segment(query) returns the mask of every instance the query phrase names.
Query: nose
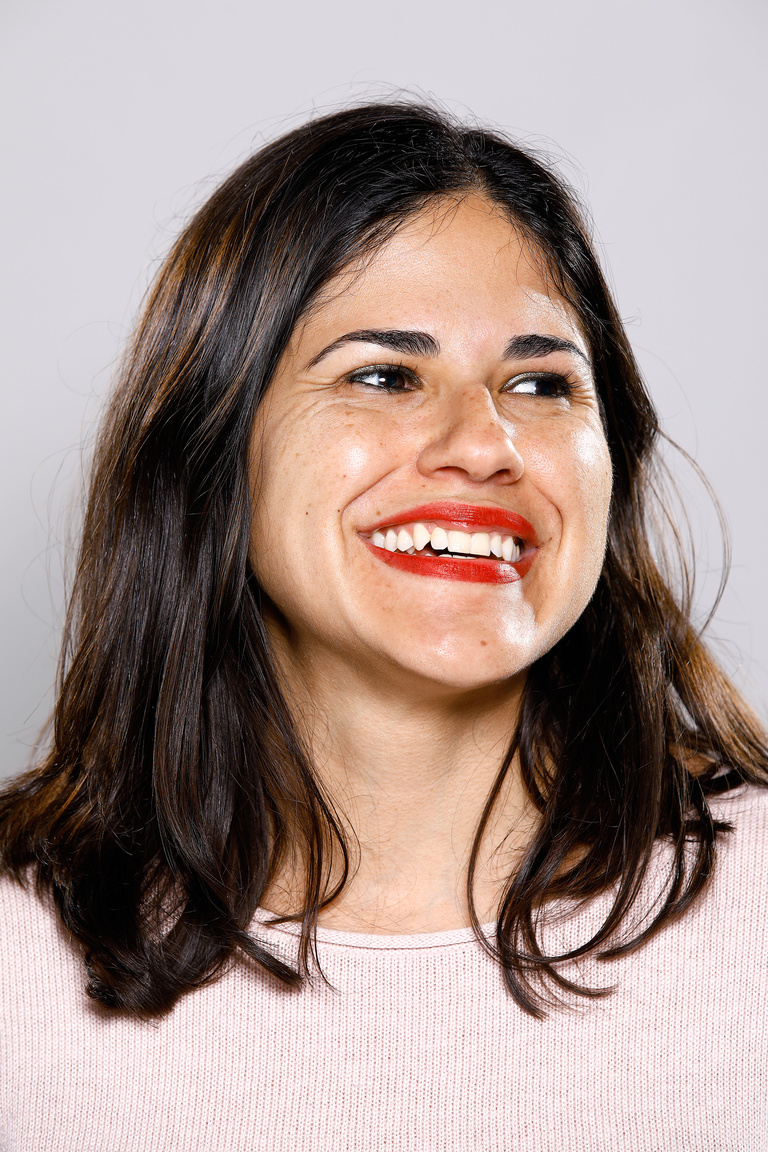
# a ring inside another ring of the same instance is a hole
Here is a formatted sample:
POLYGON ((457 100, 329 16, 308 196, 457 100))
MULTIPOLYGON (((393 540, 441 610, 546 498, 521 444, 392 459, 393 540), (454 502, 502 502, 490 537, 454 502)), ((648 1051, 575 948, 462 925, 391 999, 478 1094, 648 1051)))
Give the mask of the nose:
POLYGON ((490 480, 502 484, 511 483, 520 478, 524 470, 523 460, 514 439, 514 428, 499 416, 488 388, 483 383, 468 386, 444 399, 429 438, 419 453, 418 470, 425 476, 439 475, 449 479, 452 472, 464 482, 468 479, 476 483, 484 483, 490 480))

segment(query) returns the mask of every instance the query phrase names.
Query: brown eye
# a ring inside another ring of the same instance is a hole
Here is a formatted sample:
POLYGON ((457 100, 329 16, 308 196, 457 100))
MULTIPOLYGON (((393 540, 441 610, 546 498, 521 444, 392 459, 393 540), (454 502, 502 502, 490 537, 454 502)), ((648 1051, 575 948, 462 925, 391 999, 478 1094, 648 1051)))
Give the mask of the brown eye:
POLYGON ((368 367, 352 373, 348 378, 349 382, 361 384, 366 387, 386 392, 401 392, 411 390, 414 384, 414 379, 411 374, 401 367, 381 365, 368 367))
POLYGON ((529 373, 512 379, 505 387, 504 392, 520 395, 528 395, 545 398, 560 398, 570 395, 571 387, 566 378, 556 373, 529 373))

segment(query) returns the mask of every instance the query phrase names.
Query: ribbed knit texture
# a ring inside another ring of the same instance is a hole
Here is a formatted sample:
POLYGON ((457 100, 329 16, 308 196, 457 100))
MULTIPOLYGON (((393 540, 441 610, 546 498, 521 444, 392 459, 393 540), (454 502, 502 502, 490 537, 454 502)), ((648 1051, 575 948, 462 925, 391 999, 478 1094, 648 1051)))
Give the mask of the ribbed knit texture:
MULTIPOLYGON (((336 994, 317 977, 313 987, 291 992, 242 962, 216 983, 184 998, 170 1015, 153 1025, 112 1017, 86 998, 84 966, 46 907, 7 879, 0 884, 0 1147, 5 1152, 320 1152, 710 1152, 768 1151, 768 791, 748 788, 715 803, 716 810, 735 823, 737 832, 723 842, 715 882, 694 909, 634 954, 611 963, 585 965, 583 974, 597 983, 619 985, 613 996, 534 1020, 520 1010, 503 987, 498 966, 480 948, 469 929, 420 936, 376 937, 319 929, 319 961, 336 994)), ((599 902, 552 931, 555 937, 583 940, 606 906, 599 902)), ((297 931, 256 926, 257 932, 288 960, 295 957, 297 931)))

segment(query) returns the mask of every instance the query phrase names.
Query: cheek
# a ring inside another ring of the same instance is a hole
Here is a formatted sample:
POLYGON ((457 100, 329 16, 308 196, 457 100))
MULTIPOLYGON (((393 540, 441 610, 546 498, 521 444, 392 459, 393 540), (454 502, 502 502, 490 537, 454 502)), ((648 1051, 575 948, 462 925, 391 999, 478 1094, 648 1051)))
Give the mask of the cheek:
POLYGON ((338 552, 344 509, 392 469, 392 438, 387 429, 371 422, 364 428, 355 413, 306 410, 291 419, 274 420, 254 435, 252 454, 253 525, 251 537, 252 561, 257 574, 277 566, 299 570, 304 563, 330 547, 338 552))
POLYGON ((553 436, 531 443, 526 454, 526 464, 537 485, 557 511, 564 531, 582 531, 604 538, 612 487, 612 469, 609 451, 602 428, 581 424, 559 428, 553 436))
POLYGON ((530 592, 537 623, 544 630, 549 648, 577 621, 593 595, 603 565, 612 485, 612 471, 609 451, 601 428, 580 424, 561 430, 562 434, 548 442, 546 451, 540 441, 538 449, 529 459, 532 472, 536 469, 534 483, 549 510, 553 547, 530 592))
POLYGON ((574 473, 574 494, 581 503, 586 528, 604 540, 605 536, 612 488, 612 467, 607 443, 601 431, 586 428, 575 438, 571 448, 574 473))
POLYGON ((380 470, 386 455, 383 437, 381 443, 373 442, 357 433, 353 427, 338 429, 333 446, 328 455, 327 468, 337 476, 347 481, 346 488, 356 490, 358 481, 364 485, 380 470))

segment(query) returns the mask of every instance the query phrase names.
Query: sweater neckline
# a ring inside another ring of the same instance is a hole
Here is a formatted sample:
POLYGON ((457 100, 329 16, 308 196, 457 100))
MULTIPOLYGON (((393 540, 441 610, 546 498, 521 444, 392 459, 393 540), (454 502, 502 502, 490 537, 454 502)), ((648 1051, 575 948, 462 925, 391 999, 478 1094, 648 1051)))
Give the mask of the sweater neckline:
MULTIPOLYGON (((477 940, 472 926, 426 933, 402 934, 371 934, 318 926, 316 932, 318 942, 350 948, 381 949, 408 949, 443 948, 447 946, 467 944, 477 940)), ((275 914, 263 908, 258 908, 253 919, 261 926, 296 937, 300 935, 301 925, 295 922, 272 925, 268 922, 275 914)), ((495 920, 481 925, 482 932, 488 939, 492 938, 496 925, 495 920)))
MULTIPOLYGON (((477 941, 472 926, 427 933, 387 935, 352 932, 318 926, 316 932, 317 942, 347 948, 390 950, 396 949, 411 950, 430 949, 466 945, 477 941)), ((750 788, 744 784, 723 794, 709 797, 717 818, 740 815, 743 810, 738 801, 747 801, 747 809, 756 797, 765 796, 766 789, 750 788)), ((296 937, 300 935, 301 925, 295 922, 272 925, 268 923, 276 914, 259 907, 254 915, 254 920, 259 926, 296 937)), ((496 920, 480 925, 483 934, 490 943, 495 937, 496 920)), ((554 900, 552 904, 553 909, 561 909, 565 906, 562 900, 554 900)))

